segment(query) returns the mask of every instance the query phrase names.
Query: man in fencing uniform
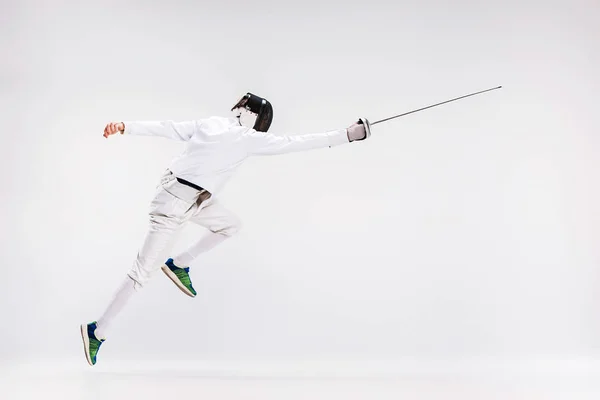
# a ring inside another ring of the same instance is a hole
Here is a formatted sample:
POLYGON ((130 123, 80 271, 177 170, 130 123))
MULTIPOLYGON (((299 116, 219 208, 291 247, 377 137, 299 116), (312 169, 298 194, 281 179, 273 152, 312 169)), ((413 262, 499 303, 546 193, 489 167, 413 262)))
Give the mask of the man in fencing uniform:
POLYGON ((104 128, 104 138, 115 134, 157 136, 163 137, 187 143, 184 150, 171 164, 162 177, 150 206, 149 216, 150 222, 146 237, 130 270, 101 317, 96 321, 80 326, 87 360, 90 365, 96 365, 96 356, 111 323, 133 294, 145 285, 158 269, 162 270, 182 292, 191 297, 196 295, 189 274, 189 267, 195 258, 232 236, 240 229, 240 222, 237 216, 223 207, 215 197, 238 167, 250 156, 273 155, 331 147, 368 138, 370 134, 369 122, 361 119, 347 128, 322 133, 287 136, 268 133, 273 117, 273 108, 268 100, 250 93, 241 98, 230 111, 234 114, 230 117, 211 117, 206 119, 180 122, 166 121, 135 121, 111 122, 104 128), (175 232, 186 222, 192 222, 207 228, 209 232, 184 252, 173 256, 164 261, 175 232))

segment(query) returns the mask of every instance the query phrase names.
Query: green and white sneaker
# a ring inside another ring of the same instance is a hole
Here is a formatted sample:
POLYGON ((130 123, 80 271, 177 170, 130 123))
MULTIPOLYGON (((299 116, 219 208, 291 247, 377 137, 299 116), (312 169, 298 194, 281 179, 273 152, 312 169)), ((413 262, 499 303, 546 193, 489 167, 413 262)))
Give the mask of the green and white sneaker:
POLYGON ((172 259, 170 257, 166 262, 161 268, 164 273, 171 279, 182 292, 191 297, 195 297, 197 293, 195 289, 193 288, 189 274, 189 267, 183 268, 176 267, 172 259))
POLYGON ((96 358, 100 347, 105 340, 106 339, 98 339, 95 335, 95 331, 97 327, 97 322, 95 321, 88 324, 81 324, 81 333, 83 341, 86 358, 90 366, 96 365, 96 358))

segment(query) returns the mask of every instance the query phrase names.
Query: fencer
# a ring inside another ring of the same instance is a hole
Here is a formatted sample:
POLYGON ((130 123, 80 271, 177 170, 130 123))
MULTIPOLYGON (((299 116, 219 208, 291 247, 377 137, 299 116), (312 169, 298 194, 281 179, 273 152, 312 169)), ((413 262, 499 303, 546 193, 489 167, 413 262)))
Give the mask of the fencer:
POLYGON ((241 224, 237 216, 219 203, 218 196, 225 184, 240 165, 250 156, 275 155, 331 147, 366 139, 371 135, 368 121, 360 119, 347 128, 321 133, 297 135, 279 135, 268 133, 273 119, 273 108, 270 101, 248 92, 233 106, 229 117, 215 117, 181 122, 167 121, 134 121, 112 122, 106 125, 103 136, 107 138, 115 134, 155 136, 185 142, 183 152, 173 160, 160 179, 149 209, 149 227, 144 241, 130 269, 103 313, 96 321, 84 324, 80 327, 87 361, 91 366, 96 364, 98 352, 114 319, 127 303, 131 296, 145 286, 159 268, 182 292, 191 297, 197 296, 192 284, 189 267, 196 258, 238 232, 241 224), (184 252, 167 257, 174 233, 188 221, 207 228, 208 233, 184 252))

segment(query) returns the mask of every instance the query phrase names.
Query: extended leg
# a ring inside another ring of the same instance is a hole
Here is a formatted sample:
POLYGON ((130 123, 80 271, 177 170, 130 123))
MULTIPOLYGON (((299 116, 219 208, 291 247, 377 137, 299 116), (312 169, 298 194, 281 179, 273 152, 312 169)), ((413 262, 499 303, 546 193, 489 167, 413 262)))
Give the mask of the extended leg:
POLYGON ((157 195, 153 202, 153 208, 150 214, 150 225, 143 244, 139 251, 131 269, 123 282, 116 292, 105 311, 96 324, 94 335, 99 340, 104 339, 112 321, 123 309, 133 294, 142 288, 159 268, 174 232, 180 225, 181 217, 171 213, 165 201, 169 201, 169 194, 165 192, 157 195), (162 208, 156 207, 160 201, 164 204, 162 208))
POLYGON ((113 319, 117 316, 127 303, 132 295, 141 288, 137 283, 128 276, 127 275, 122 283, 114 295, 112 300, 107 307, 102 315, 98 320, 95 332, 95 336, 99 339, 105 339, 109 327, 113 319))
POLYGON ((181 225, 193 212, 195 208, 195 198, 186 198, 182 190, 175 187, 174 177, 165 174, 150 207, 150 224, 144 242, 128 275, 118 289, 102 316, 96 321, 81 325, 81 333, 87 360, 90 365, 95 365, 98 351, 114 318, 120 313, 135 292, 145 285, 154 272, 158 270, 174 234, 181 225), (182 196, 176 195, 179 191, 182 196))

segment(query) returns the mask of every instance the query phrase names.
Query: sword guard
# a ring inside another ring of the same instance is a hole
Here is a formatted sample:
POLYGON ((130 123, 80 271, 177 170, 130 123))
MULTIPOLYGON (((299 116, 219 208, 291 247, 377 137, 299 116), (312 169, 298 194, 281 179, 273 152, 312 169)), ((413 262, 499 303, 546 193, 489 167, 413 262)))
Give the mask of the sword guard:
POLYGON ((358 123, 364 125, 365 131, 365 137, 362 139, 358 139, 360 140, 364 140, 370 137, 371 135, 371 125, 367 118, 359 118, 358 123))

